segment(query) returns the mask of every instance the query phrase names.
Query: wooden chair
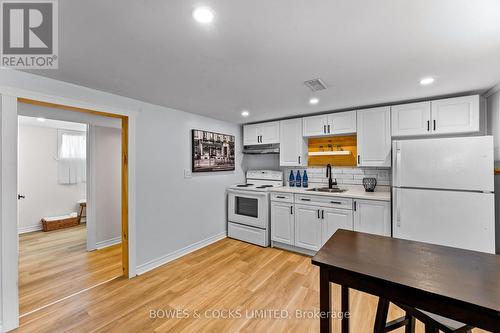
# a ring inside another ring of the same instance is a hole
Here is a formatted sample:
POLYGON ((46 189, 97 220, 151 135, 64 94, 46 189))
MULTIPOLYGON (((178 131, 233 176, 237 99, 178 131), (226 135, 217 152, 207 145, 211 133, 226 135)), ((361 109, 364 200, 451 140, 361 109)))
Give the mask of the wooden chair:
POLYGON ((471 333, 473 328, 474 327, 435 314, 396 303, 393 303, 405 311, 405 316, 399 318, 387 323, 387 316, 390 302, 388 300, 380 298, 378 303, 375 323, 374 328, 374 333, 378 333, 389 332, 405 325, 405 333, 415 333, 415 319, 417 319, 425 325, 425 333, 439 333, 439 331, 446 333, 471 333))

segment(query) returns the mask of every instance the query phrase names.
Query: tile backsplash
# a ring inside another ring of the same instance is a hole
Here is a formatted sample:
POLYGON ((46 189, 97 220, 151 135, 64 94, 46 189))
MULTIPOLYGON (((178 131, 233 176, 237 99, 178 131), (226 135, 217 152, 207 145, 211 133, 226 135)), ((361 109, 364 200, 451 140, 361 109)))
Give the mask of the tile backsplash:
MULTIPOLYGON (((332 178, 336 178, 338 184, 349 184, 358 185, 362 184, 362 179, 366 177, 373 177, 377 179, 377 185, 386 186, 390 186, 392 177, 391 170, 386 168, 382 169, 372 168, 342 167, 332 167, 332 178)), ((284 174, 284 179, 288 184, 288 178, 291 170, 294 170, 295 175, 297 170, 301 170, 301 176, 303 175, 303 171, 306 170, 308 175, 309 183, 328 183, 328 178, 326 178, 326 167, 309 167, 305 168, 283 168, 284 174)))

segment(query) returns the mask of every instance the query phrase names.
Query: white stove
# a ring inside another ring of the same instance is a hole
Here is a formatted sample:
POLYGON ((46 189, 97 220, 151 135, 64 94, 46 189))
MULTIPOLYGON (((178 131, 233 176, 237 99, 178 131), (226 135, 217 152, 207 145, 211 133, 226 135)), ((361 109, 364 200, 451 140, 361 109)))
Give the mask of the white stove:
POLYGON ((248 170, 246 176, 246 183, 234 185, 228 188, 228 236, 230 237, 266 247, 270 245, 270 213, 269 194, 268 192, 270 188, 283 186, 283 174, 281 171, 267 170, 248 170))

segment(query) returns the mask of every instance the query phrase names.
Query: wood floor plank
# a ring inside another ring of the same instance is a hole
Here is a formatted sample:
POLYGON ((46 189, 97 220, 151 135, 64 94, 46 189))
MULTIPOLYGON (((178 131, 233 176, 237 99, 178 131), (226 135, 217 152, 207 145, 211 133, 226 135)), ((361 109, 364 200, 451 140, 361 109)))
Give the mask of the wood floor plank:
POLYGON ((83 224, 76 227, 48 232, 35 232, 19 235, 19 285, 20 315, 24 314, 102 282, 106 281, 121 274, 121 248, 119 244, 96 251, 86 252, 86 228, 83 224))
MULTIPOLYGON (((224 239, 131 280, 121 278, 102 285, 22 318, 18 332, 155 332, 297 332, 319 332, 319 319, 313 316, 319 309, 319 273, 316 266, 311 265, 309 257, 277 249, 259 247, 230 239, 224 239), (186 318, 150 318, 151 310, 178 311, 186 310, 186 318), (284 319, 262 316, 262 310, 284 310, 289 315, 284 319), (216 315, 226 310, 239 311, 240 317, 221 318, 216 315), (297 311, 311 316, 296 317, 297 311)), ((374 315, 377 303, 376 297, 352 290, 350 294, 351 302, 351 332, 361 333, 372 331, 374 315)), ((340 309, 340 286, 333 286, 332 293, 334 309, 340 309)), ((388 319, 393 319, 404 313, 399 309, 391 305, 388 319)), ((340 320, 334 320, 335 332, 340 332, 340 320)), ((418 322, 416 333, 424 333, 424 327, 418 322)), ((483 332, 475 329, 474 333, 483 332)), ((400 329, 394 332, 404 332, 400 329)))

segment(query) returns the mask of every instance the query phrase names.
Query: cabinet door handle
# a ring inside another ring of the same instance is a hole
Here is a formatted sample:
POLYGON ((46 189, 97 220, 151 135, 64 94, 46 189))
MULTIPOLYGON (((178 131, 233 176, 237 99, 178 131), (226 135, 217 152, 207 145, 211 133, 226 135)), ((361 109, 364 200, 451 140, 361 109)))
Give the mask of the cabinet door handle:
POLYGON ((433 129, 435 132, 436 128, 436 120, 433 120, 433 129))
POLYGON ((277 198, 282 199, 286 199, 286 197, 282 196, 276 196, 277 198))
POLYGON ((427 120, 427 131, 430 131, 430 120, 427 120))
POLYGON ((357 157, 357 161, 359 165, 360 163, 360 156, 358 153, 357 157))
POLYGON ((341 202, 337 201, 331 201, 332 204, 343 204, 341 202))
POLYGON ((328 133, 332 133, 330 131, 330 123, 328 126, 328 133))
POLYGON ((355 212, 357 209, 357 203, 358 202, 354 201, 354 207, 353 208, 355 212))
POLYGON ((300 166, 301 162, 301 156, 298 156, 298 163, 300 166))
POLYGON ((320 211, 318 208, 317 212, 317 216, 319 220, 320 218, 320 211))
POLYGON ((301 198, 302 201, 311 201, 311 199, 307 198, 301 198))
POLYGON ((324 134, 328 133, 326 131, 326 125, 324 125, 324 134))
POLYGON ((290 214, 293 215, 293 206, 290 206, 290 214))
POLYGON ((321 215, 322 213, 322 217, 320 218, 324 219, 324 211, 323 209, 321 215))

